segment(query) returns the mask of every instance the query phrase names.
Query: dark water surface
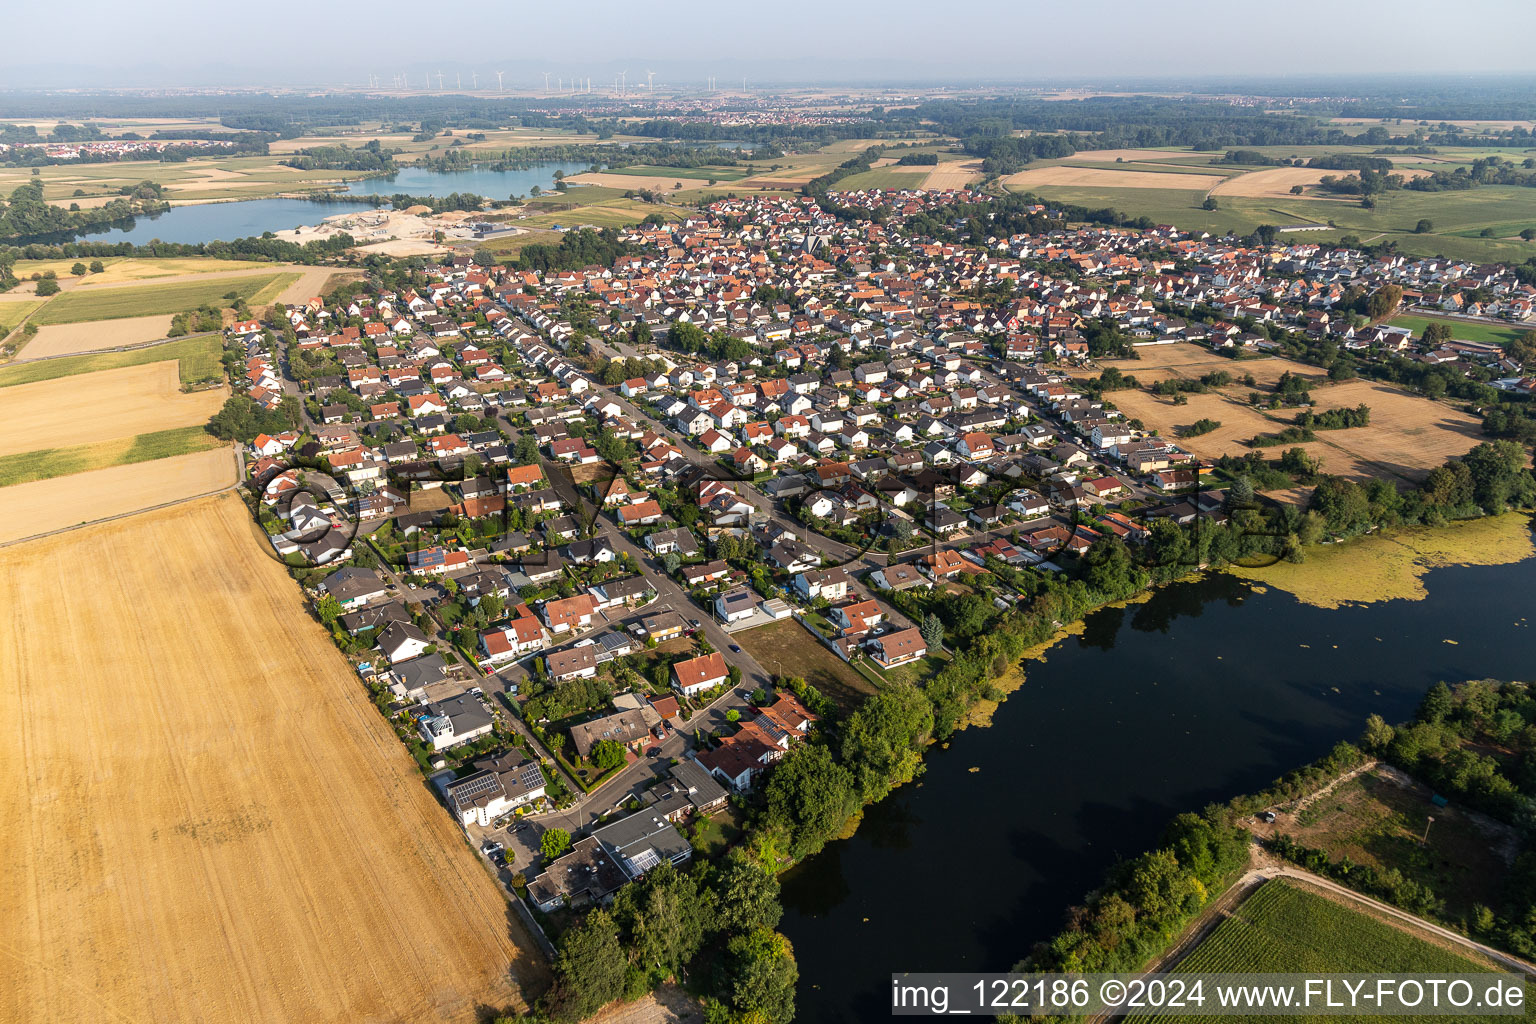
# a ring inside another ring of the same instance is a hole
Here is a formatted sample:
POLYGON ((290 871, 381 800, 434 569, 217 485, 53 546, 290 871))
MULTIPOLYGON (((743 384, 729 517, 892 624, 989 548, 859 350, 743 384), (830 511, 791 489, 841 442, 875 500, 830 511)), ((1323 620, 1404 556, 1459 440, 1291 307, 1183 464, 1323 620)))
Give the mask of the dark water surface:
POLYGON ((1152 847, 1173 815, 1260 788, 1284 772, 1323 755, 1339 739, 1354 739, 1372 711, 1394 722, 1409 716, 1430 684, 1472 678, 1530 678, 1536 661, 1536 623, 1536 558, 1508 566, 1443 568, 1426 575, 1427 599, 1331 610, 1305 606, 1278 589, 1259 594, 1245 581, 1221 573, 1164 588, 1145 604, 1094 613, 1082 634, 1054 646, 1045 662, 1028 664, 1025 684, 1000 706, 990 728, 968 730, 927 756, 924 777, 867 810, 859 831, 784 875, 782 929, 793 941, 800 972, 797 1022, 888 1021, 888 980, 893 971, 1001 971, 1059 928, 1066 908, 1099 883, 1110 864, 1152 847))

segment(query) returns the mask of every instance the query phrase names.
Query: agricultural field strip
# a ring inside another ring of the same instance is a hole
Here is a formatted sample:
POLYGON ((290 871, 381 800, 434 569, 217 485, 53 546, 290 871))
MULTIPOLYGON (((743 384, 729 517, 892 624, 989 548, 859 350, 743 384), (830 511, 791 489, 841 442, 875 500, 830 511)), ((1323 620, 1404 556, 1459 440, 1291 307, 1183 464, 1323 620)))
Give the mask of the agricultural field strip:
POLYGON ((0 456, 0 488, 120 465, 128 465, 188 454, 223 446, 200 425, 164 429, 126 437, 61 448, 51 448, 0 456))
POLYGON ((104 370, 121 368, 168 360, 177 360, 180 380, 183 384, 212 379, 220 374, 221 339, 214 334, 169 341, 118 352, 97 352, 19 362, 0 367, 0 389, 104 370))
POLYGON ((228 394, 226 387, 183 394, 176 362, 161 361, 20 385, 4 391, 6 416, 0 419, 0 456, 129 437, 167 428, 203 424, 220 408, 228 394))
POLYGON ((281 280, 285 286, 297 275, 268 270, 264 273, 240 273, 228 276, 200 275, 196 279, 178 283, 146 282, 95 291, 70 291, 58 296, 36 315, 38 325, 59 324, 183 312, 204 304, 227 305, 226 294, 234 293, 250 301, 265 289, 281 280))
POLYGON ((289 576, 259 548, 242 503, 224 496, 16 547, 0 555, 3 608, 29 625, 0 632, 0 687, 10 698, 19 739, 0 753, 6 777, 28 780, 0 795, 5 820, 20 825, 0 856, 0 881, 10 910, 0 922, 0 944, 20 954, 0 960, 0 1020, 99 1018, 104 1004, 126 1019, 180 1021, 474 1020, 479 1007, 522 1004, 516 984, 537 983, 544 970, 490 877, 476 861, 321 630, 307 616, 289 576), (72 601, 74 565, 104 564, 93 601, 72 601))

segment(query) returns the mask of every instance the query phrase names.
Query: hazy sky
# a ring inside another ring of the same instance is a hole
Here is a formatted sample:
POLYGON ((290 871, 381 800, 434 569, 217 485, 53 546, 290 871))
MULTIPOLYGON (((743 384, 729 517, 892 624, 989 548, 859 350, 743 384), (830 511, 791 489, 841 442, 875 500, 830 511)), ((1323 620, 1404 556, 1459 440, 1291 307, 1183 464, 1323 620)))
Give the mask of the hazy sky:
POLYGON ((72 0, 62 9, 46 3, 15 4, 6 12, 6 59, 0 62, 0 86, 338 85, 365 82, 368 74, 443 72, 450 87, 455 75, 506 69, 508 85, 542 84, 541 72, 592 77, 595 87, 626 67, 633 78, 648 68, 682 85, 713 73, 724 82, 747 75, 760 81, 954 80, 993 83, 1063 77, 1117 80, 1169 76, 1535 71, 1536 0, 1283 0, 1279 3, 1244 0, 1080 0, 809 2, 686 4, 617 2, 537 3, 509 0, 450 5, 390 0, 263 0, 259 4, 194 0, 72 0))

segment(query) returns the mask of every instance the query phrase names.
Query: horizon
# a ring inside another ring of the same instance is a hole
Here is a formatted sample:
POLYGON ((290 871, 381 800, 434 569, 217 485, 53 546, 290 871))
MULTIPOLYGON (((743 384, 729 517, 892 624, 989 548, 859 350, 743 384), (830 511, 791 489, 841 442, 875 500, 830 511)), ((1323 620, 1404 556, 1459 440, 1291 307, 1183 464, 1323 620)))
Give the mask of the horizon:
MULTIPOLYGON (((1068 81, 1116 83, 1292 77, 1346 80, 1353 77, 1496 76, 1530 74, 1527 40, 1536 29, 1536 6, 1516 0, 1469 0, 1457 17, 1503 28, 1471 48, 1444 46, 1438 25, 1446 12, 1422 0, 1400 3, 1372 0, 1342 7, 1309 0, 1288 7, 1283 19, 1194 0, 1178 0, 1155 9, 1118 0, 1091 10, 1029 3, 942 21, 911 0, 885 5, 876 19, 861 11, 795 2, 766 18, 723 14, 706 21, 666 22, 604 0, 578 20, 552 8, 484 12, 473 29, 420 25, 417 10, 395 0, 376 3, 369 20, 313 16, 313 10, 292 0, 276 0, 264 8, 267 24, 301 26, 301 32, 267 35, 255 50, 234 46, 239 25, 187 0, 152 0, 147 15, 124 24, 114 4, 85 0, 74 8, 68 50, 45 63, 10 62, 0 73, 0 90, 266 88, 312 90, 365 88, 370 76, 422 78, 421 92, 440 70, 446 83, 505 72, 507 92, 541 91, 543 74, 593 79, 594 92, 627 69, 632 83, 649 70, 658 74, 658 88, 689 92, 711 75, 727 86, 745 78, 760 85, 947 85, 990 88, 1068 81), (1254 48, 1278 29, 1289 45, 1254 48), (322 52, 306 44, 305 33, 334 41, 322 52), (749 37, 755 56, 732 54, 749 37)), ((57 31, 52 12, 25 7, 10 15, 12 38, 45 39, 57 31)))

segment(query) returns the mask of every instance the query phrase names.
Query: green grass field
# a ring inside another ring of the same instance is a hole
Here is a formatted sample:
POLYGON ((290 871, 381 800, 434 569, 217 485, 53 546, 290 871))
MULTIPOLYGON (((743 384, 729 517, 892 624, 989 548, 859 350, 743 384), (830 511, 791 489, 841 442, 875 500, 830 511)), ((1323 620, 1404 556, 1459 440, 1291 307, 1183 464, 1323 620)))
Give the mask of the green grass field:
POLYGON ((600 227, 624 227, 639 223, 651 214, 658 214, 670 221, 680 220, 684 215, 681 211, 669 208, 621 198, 588 205, 567 204, 567 208, 559 208, 518 221, 517 226, 535 230, 552 228, 555 224, 565 228, 591 224, 600 227))
POLYGON ((1139 216, 1193 230, 1249 232, 1261 224, 1334 223, 1336 230, 1295 235, 1307 241, 1334 241, 1348 233, 1368 242, 1395 241, 1404 252, 1473 260, 1523 262, 1533 251, 1532 245, 1513 237, 1522 226, 1536 226, 1536 188, 1493 186, 1464 191, 1432 193, 1402 190, 1381 194, 1373 211, 1352 202, 1302 197, 1271 198, 1222 195, 1214 212, 1201 209, 1204 191, 1196 190, 1050 186, 1037 186, 1029 190, 1044 199, 1092 208, 1111 207, 1130 216, 1139 216), (1429 219, 1435 227, 1432 233, 1416 234, 1414 228, 1420 219, 1429 219), (1483 227, 1493 227, 1498 238, 1477 237, 1483 227))
POLYGON ((208 304, 216 307, 228 305, 225 295, 234 292, 253 304, 268 301, 300 275, 275 273, 268 275, 257 275, 159 285, 150 285, 86 291, 78 290, 59 294, 36 318, 40 325, 60 324, 183 312, 208 304))
POLYGON ((892 165, 848 176, 837 183, 833 188, 838 191, 855 191, 869 189, 881 189, 894 190, 923 188, 930 167, 907 167, 899 168, 892 165))
POLYGON ((38 299, 21 301, 0 301, 0 338, 3 338, 23 321, 29 313, 39 307, 45 300, 38 299))
POLYGON ((676 167, 657 165, 634 165, 606 170, 602 173, 644 177, 674 177, 679 179, 731 181, 746 177, 745 170, 732 167, 676 167))
POLYGON ((185 384, 216 378, 222 375, 221 341, 218 335, 173 340, 162 344, 127 351, 94 353, 35 361, 0 367, 0 388, 102 370, 121 368, 174 358, 178 360, 180 380, 185 384))
POLYGON ((208 434, 202 426, 187 426, 95 443, 69 447, 48 449, 0 457, 0 487, 4 487, 115 466, 151 461, 210 449, 225 444, 208 434))
MULTIPOLYGON (((1298 973, 1321 972, 1366 973, 1485 973, 1495 970, 1489 964, 1455 952, 1361 912, 1281 880, 1266 882, 1177 966, 1176 973, 1298 973)), ((1386 1018, 1352 1017, 1289 1017, 1292 1021, 1382 1020, 1386 1018)), ((1188 1019, 1187 1014, 1129 1017, 1138 1021, 1174 1021, 1188 1019)), ((1505 1018, 1490 1015, 1463 1017, 1457 1019, 1495 1022, 1505 1018)), ((1222 1017, 1226 1020, 1271 1020, 1257 1017, 1222 1017)))
POLYGON ((1387 323, 1391 326, 1410 328, 1416 336, 1421 336, 1425 327, 1431 323, 1441 323, 1451 327, 1453 339, 1485 343, 1504 344, 1514 340, 1523 333, 1536 330, 1536 324, 1503 326, 1446 318, 1412 315, 1394 317, 1387 323))
POLYGON ((587 205, 624 198, 625 190, 606 186, 594 185, 572 185, 565 191, 553 190, 525 200, 524 208, 533 211, 543 208, 562 208, 569 204, 587 205))

